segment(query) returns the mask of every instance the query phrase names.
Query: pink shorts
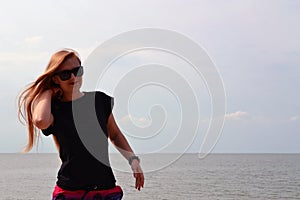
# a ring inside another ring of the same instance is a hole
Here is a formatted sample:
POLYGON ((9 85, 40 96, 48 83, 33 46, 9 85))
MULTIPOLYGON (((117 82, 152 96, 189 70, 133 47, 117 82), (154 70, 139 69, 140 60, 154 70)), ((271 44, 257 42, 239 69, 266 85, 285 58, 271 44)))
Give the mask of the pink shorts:
POLYGON ((93 190, 89 191, 85 190, 79 190, 73 191, 65 190, 56 185, 53 193, 53 197, 52 200, 121 200, 123 195, 123 192, 120 186, 117 186, 111 189, 103 190, 93 190))

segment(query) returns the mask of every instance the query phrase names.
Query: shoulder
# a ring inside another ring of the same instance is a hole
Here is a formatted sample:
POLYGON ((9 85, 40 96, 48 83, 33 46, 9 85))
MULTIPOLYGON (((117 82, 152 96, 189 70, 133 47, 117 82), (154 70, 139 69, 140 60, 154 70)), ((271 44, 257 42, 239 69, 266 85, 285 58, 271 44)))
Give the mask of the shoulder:
POLYGON ((85 98, 88 99, 104 100, 109 101, 113 101, 114 98, 110 95, 109 95, 102 91, 84 91, 83 93, 85 94, 85 98))
POLYGON ((112 97, 109 95, 101 91, 95 91, 94 93, 96 100, 107 101, 113 101, 113 97, 112 97))
POLYGON ((95 91, 95 93, 98 97, 99 96, 107 98, 112 98, 112 97, 104 92, 100 91, 95 91))
POLYGON ((95 96, 108 97, 112 98, 111 95, 109 95, 102 91, 84 91, 83 93, 88 96, 93 96, 94 95, 95 96))
POLYGON ((85 94, 85 98, 87 99, 91 99, 89 100, 95 101, 99 103, 101 102, 102 103, 107 104, 105 103, 112 104, 113 104, 114 98, 111 96, 102 91, 92 91, 88 92, 84 92, 85 94))

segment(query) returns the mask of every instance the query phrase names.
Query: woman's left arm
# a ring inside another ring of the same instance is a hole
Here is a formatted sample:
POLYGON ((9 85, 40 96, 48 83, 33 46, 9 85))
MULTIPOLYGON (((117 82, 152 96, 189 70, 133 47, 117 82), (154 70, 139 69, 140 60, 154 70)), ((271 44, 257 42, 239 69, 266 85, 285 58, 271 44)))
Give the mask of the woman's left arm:
MULTIPOLYGON (((128 160, 133 156, 135 156, 135 155, 128 142, 125 137, 120 130, 115 121, 113 114, 111 113, 108 119, 107 129, 108 131, 108 135, 111 141, 121 154, 128 160)), ((135 188, 139 190, 143 187, 144 187, 144 177, 143 173, 139 160, 135 159, 133 159, 131 163, 131 169, 133 170, 133 174, 136 180, 135 188)))

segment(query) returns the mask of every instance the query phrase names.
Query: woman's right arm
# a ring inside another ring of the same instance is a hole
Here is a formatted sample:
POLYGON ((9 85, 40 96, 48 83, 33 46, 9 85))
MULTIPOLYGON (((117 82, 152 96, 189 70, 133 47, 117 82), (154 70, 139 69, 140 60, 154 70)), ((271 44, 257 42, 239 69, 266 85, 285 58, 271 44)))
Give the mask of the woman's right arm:
POLYGON ((52 125, 54 120, 53 116, 51 112, 51 108, 52 90, 46 90, 46 91, 42 93, 40 97, 36 99, 34 103, 33 114, 33 123, 37 128, 41 129, 45 129, 52 125))

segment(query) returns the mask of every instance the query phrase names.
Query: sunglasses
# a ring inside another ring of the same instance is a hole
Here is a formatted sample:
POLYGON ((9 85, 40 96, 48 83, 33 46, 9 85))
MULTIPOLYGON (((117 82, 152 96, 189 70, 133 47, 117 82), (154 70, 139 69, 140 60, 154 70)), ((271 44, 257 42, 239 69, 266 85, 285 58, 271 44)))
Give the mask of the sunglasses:
POLYGON ((83 70, 83 66, 80 66, 76 67, 71 70, 65 70, 55 73, 55 75, 58 75, 62 81, 65 81, 70 79, 72 74, 74 74, 75 77, 79 77, 82 76, 84 71, 83 70))

